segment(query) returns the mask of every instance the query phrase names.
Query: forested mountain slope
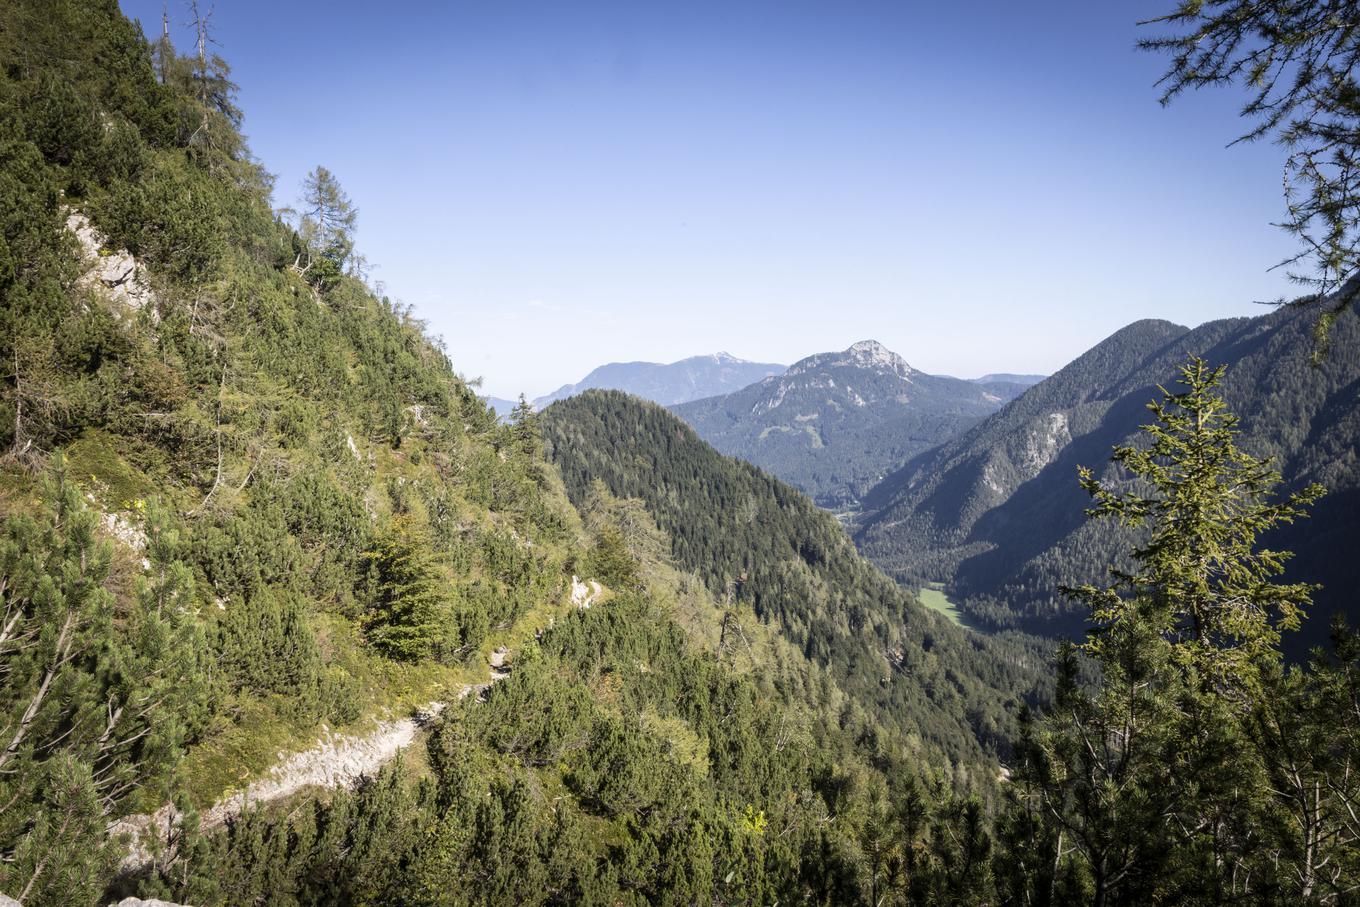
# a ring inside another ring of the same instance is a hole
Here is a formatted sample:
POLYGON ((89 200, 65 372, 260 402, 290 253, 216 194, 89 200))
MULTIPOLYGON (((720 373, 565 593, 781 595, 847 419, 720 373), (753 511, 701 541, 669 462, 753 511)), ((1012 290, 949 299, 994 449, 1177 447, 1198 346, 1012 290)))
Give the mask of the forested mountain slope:
MULTIPOLYGON (((991 800, 1010 691, 1026 693, 1034 672, 997 659, 993 646, 919 613, 893 585, 856 560, 835 525, 791 491, 749 469, 756 513, 781 514, 781 533, 753 551, 784 560, 794 543, 818 566, 767 573, 763 556, 745 567, 770 627, 756 619, 745 592, 727 606, 692 572, 715 582, 744 565, 710 499, 675 497, 662 534, 635 502, 574 488, 579 509, 569 501, 532 418, 501 426, 406 309, 372 292, 356 272, 350 206, 334 177, 318 167, 307 190, 315 212, 287 222, 271 207, 271 180, 245 148, 226 63, 149 44, 111 1, 0 4, 0 612, 0 890, 32 907, 103 904, 116 893, 159 894, 187 904, 812 903, 872 903, 889 887, 914 903, 963 902, 987 876, 984 804, 991 800), (194 816, 332 730, 357 733, 486 679, 488 655, 504 645, 511 670, 485 697, 451 701, 427 739, 357 790, 293 798, 200 833, 194 816), (127 842, 109 835, 111 822, 170 802, 177 808, 154 859, 136 875, 118 873, 127 842), (588 611, 569 601, 575 574, 608 587, 588 611), (679 571, 658 554, 673 547, 689 558, 679 571)), ((647 481, 698 495, 677 459, 647 481)), ((608 448, 572 454, 592 463, 608 448)))
POLYGON ((729 394, 679 405, 674 410, 717 450, 755 464, 803 490, 824 507, 849 506, 895 465, 967 428, 1024 390, 1020 384, 985 385, 954 378, 924 374, 910 367, 901 357, 874 341, 862 341, 843 351, 813 355, 793 364, 787 372, 729 394))
POLYGON ((690 357, 672 363, 632 362, 609 363, 594 369, 578 383, 565 385, 550 394, 533 400, 535 407, 541 409, 554 402, 591 389, 608 389, 621 390, 664 405, 678 404, 697 399, 732 392, 770 376, 782 374, 786 367, 780 364, 752 362, 735 357, 725 352, 690 357))
POLYGON ((1010 644, 968 633, 919 605, 914 598, 858 556, 839 524, 800 492, 744 462, 719 454, 676 416, 662 408, 617 392, 590 392, 552 406, 543 415, 544 437, 574 501, 580 501, 594 482, 602 482, 614 496, 641 499, 661 528, 672 536, 672 554, 679 569, 696 572, 713 592, 750 605, 758 616, 836 678, 848 693, 871 705, 878 721, 919 737, 952 760, 977 761, 974 739, 996 743, 1006 723, 1006 702, 1033 689, 1038 660, 1010 644))
POLYGON ((1241 420, 1242 446, 1257 456, 1274 456, 1290 489, 1318 480, 1329 490, 1310 519, 1280 530, 1268 541, 1297 552, 1290 573, 1324 583, 1305 641, 1321 641, 1329 610, 1350 608, 1359 574, 1349 551, 1360 532, 1360 321, 1352 312, 1337 319, 1335 345, 1319 368, 1311 367, 1312 321, 1307 314, 1285 309, 1261 317, 1213 322, 1192 330, 1165 322, 1142 321, 1119 331, 967 433, 909 461, 865 498, 866 517, 856 539, 864 552, 902 581, 948 580, 967 611, 999 626, 1019 625, 1042 632, 1072 632, 1079 612, 1058 594, 1058 585, 1098 580, 1132 540, 1111 524, 1092 525, 1082 515, 1088 499, 1075 480, 1078 464, 1107 475, 1110 448, 1128 441, 1148 418, 1145 407, 1192 353, 1228 367, 1223 394, 1241 420))

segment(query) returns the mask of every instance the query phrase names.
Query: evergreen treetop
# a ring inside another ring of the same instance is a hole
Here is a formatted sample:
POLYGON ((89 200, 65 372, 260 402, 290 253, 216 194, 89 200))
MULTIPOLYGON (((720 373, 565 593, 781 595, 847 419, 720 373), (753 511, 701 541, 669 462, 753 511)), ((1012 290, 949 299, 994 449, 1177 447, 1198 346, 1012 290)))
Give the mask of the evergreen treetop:
POLYGON ((1112 459, 1131 479, 1117 486, 1099 481, 1089 468, 1081 468, 1081 484, 1096 502, 1087 514, 1150 530, 1149 541, 1133 551, 1134 571, 1113 570, 1114 583, 1105 589, 1083 584, 1068 591, 1091 607, 1093 631, 1085 650, 1099 660, 1109 654, 1110 641, 1135 610, 1152 622, 1151 629, 1173 644, 1177 659, 1220 689, 1252 687, 1260 658, 1277 658, 1281 631, 1297 629, 1314 587, 1305 583, 1277 583, 1290 554, 1257 546, 1261 534, 1306 515, 1306 507, 1324 494, 1317 483, 1277 501, 1271 497, 1281 478, 1270 459, 1256 458, 1236 447, 1238 421, 1216 392, 1225 370, 1193 357, 1181 370, 1182 392, 1163 391, 1163 399, 1147 405, 1157 421, 1144 426, 1147 444, 1116 447, 1112 459))

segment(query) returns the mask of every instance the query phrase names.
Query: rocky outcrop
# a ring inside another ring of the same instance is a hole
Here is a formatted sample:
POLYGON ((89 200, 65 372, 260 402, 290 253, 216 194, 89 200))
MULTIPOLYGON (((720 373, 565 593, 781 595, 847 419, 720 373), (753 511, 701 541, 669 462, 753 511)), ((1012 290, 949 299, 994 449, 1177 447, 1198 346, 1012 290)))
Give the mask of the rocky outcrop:
POLYGON ((373 774, 414 741, 419 730, 427 725, 444 707, 444 703, 431 703, 411 717, 379 723, 374 732, 362 736, 330 735, 314 747, 292 755, 271 770, 270 775, 250 785, 244 790, 219 802, 204 815, 204 827, 219 826, 253 803, 277 800, 308 787, 336 788, 350 786, 364 776, 373 774))
POLYGON ((145 267, 126 249, 111 250, 105 247, 106 239, 81 211, 69 210, 65 227, 77 238, 85 271, 77 281, 78 285, 96 292, 130 311, 148 310, 154 318, 156 312, 154 305, 155 297, 148 281, 145 267))
POLYGON ((875 370, 891 374, 908 382, 915 372, 901 356, 873 339, 853 343, 848 349, 839 352, 819 354, 805 358, 789 368, 785 375, 791 376, 824 371, 833 368, 849 367, 875 370))
POLYGON ((572 578, 570 598, 573 605, 582 610, 588 610, 599 597, 603 591, 601 585, 593 579, 586 582, 581 581, 577 576, 573 575, 572 578))

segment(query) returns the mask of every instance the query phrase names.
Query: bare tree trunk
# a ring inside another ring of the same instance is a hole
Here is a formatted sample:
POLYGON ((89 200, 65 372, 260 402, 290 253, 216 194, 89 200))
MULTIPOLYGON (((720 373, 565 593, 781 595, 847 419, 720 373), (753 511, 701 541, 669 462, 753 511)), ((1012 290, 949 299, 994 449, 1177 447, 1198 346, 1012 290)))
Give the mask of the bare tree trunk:
POLYGON ((216 414, 216 426, 215 430, 217 454, 217 462, 215 479, 213 484, 200 504, 190 515, 202 511, 217 490, 221 483, 223 470, 222 431, 221 426, 222 400, 227 374, 226 366, 224 365, 217 401, 216 414))
POLYGON ((15 408, 14 425, 14 435, 12 443, 11 456, 17 459, 24 451, 21 443, 23 423, 23 396, 20 372, 18 351, 17 346, 13 353, 14 363, 15 408))
POLYGON ((37 691, 22 716, 15 734, 4 752, 0 754, 0 769, 4 766, 18 751, 28 730, 47 696, 53 679, 66 660, 71 644, 71 633, 75 619, 75 610, 68 608, 65 622, 57 640, 52 660, 37 691))
POLYGON ((159 74, 161 84, 166 84, 168 76, 168 64, 166 56, 172 47, 169 32, 168 3, 163 3, 162 32, 160 50, 160 70, 159 74))

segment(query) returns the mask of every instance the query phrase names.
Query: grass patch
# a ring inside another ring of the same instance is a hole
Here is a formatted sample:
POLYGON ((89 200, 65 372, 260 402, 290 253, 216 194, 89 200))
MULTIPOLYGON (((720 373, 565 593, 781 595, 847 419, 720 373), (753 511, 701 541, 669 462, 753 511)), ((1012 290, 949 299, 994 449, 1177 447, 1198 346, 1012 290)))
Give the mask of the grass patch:
POLYGON ((916 591, 918 600, 929 609, 945 615, 958 626, 977 632, 982 632, 979 626, 949 598, 944 591, 944 583, 933 582, 916 591))
POLYGON ((118 454, 116 440, 104 431, 91 429, 64 450, 70 476, 80 484, 93 484, 97 486, 96 493, 107 508, 117 510, 131 510, 136 501, 150 497, 156 488, 153 482, 118 454))

